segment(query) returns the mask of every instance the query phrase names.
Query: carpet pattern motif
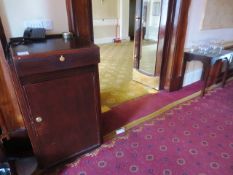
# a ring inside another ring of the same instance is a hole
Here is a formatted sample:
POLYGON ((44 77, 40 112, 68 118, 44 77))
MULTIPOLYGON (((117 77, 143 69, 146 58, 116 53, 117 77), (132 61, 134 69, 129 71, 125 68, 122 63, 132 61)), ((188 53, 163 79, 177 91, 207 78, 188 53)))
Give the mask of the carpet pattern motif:
POLYGON ((130 174, 141 175, 227 175, 233 175, 233 96, 233 81, 224 88, 220 88, 213 91, 208 94, 203 98, 197 98, 191 101, 185 103, 169 111, 158 117, 131 129, 126 133, 119 136, 113 140, 109 141, 93 152, 85 155, 74 162, 65 166, 62 170, 59 170, 58 174, 63 175, 126 175, 130 174))
POLYGON ((133 66, 133 42, 123 42, 117 44, 111 43, 113 44, 105 44, 98 46, 100 47, 101 61, 99 65, 100 79, 101 98, 101 102, 102 106, 106 106, 110 108, 132 99, 151 93, 155 93, 158 91, 153 90, 133 81, 132 82, 133 66))

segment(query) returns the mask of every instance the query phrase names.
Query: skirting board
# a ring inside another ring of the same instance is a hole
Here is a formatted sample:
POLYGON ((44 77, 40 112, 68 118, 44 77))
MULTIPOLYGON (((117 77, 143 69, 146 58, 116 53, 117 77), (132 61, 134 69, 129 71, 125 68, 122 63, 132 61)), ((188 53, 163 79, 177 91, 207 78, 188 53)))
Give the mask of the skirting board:
POLYGON ((99 38, 95 38, 94 41, 95 44, 102 44, 109 43, 113 43, 114 37, 113 35, 113 37, 99 38))
POLYGON ((118 22, 117 21, 119 20, 115 19, 94 19, 93 22, 93 26, 116 26, 118 22))
MULTIPOLYGON (((111 37, 99 38, 95 38, 94 41, 95 44, 102 44, 113 43, 113 41, 115 37, 113 36, 111 37)), ((128 37, 124 38, 121 40, 128 41, 131 39, 128 37)))

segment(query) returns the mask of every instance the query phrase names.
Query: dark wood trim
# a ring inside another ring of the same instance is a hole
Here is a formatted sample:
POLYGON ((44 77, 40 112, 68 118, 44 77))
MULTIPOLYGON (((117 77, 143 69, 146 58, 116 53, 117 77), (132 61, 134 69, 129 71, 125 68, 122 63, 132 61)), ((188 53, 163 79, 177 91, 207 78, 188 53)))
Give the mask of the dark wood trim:
POLYGON ((0 18, 0 41, 2 45, 5 55, 7 54, 7 41, 5 33, 2 22, 1 17, 0 18))
MULTIPOLYGON (((226 80, 233 77, 233 68, 232 68, 230 69, 229 69, 225 78, 226 78, 226 80)), ((216 83, 220 83, 219 82, 223 80, 221 79, 223 79, 225 75, 224 72, 221 72, 217 78, 216 83)))
POLYGON ((203 65, 202 79, 201 77, 202 81, 203 79, 203 84, 201 92, 201 96, 204 96, 206 88, 207 88, 208 84, 209 77, 211 77, 210 75, 212 74, 211 69, 211 62, 212 58, 210 57, 205 56, 201 55, 198 55, 187 52, 185 52, 184 55, 184 59, 183 68, 185 69, 182 69, 182 85, 183 83, 184 77, 186 65, 187 65, 187 62, 194 61, 200 61, 203 65))
POLYGON ((162 75, 162 70, 163 58, 164 52, 166 49, 165 47, 166 39, 168 39, 166 33, 169 32, 168 29, 167 25, 168 23, 168 14, 170 10, 169 9, 169 4, 170 0, 162 0, 161 3, 161 14, 159 30, 158 39, 157 50, 156 59, 155 76, 157 76, 161 77, 162 75))
POLYGON ((77 35, 78 33, 78 32, 75 25, 73 13, 74 12, 73 7, 73 5, 72 0, 66 0, 66 5, 68 20, 69 31, 72 32, 72 33, 77 35))
POLYGON ((73 33, 82 40, 85 40, 90 43, 94 43, 93 29, 92 10, 92 1, 90 0, 66 0, 66 3, 68 18, 69 31, 73 33))
POLYGON ((142 35, 142 22, 143 0, 136 0, 135 19, 134 17, 135 22, 135 26, 134 43, 134 68, 138 69, 139 70, 141 55, 141 51, 142 35))
POLYGON ((4 52, 2 48, 2 44, 0 43, 0 92, 0 97, 1 95, 0 102, 0 108, 5 126, 3 126, 7 129, 4 131, 9 132, 11 132, 19 128, 25 127, 24 126, 22 115, 18 102, 12 77, 12 73, 10 69, 9 65, 6 59, 5 58, 4 52))
POLYGON ((226 50, 233 50, 233 44, 225 47, 223 48, 226 50))
POLYGON ((165 89, 169 91, 172 91, 180 89, 182 85, 182 81, 183 59, 184 45, 185 43, 186 33, 188 21, 188 14, 191 1, 192 0, 170 0, 169 3, 167 22, 166 31, 164 50, 163 53, 161 70, 160 75, 160 87, 161 89, 165 89))

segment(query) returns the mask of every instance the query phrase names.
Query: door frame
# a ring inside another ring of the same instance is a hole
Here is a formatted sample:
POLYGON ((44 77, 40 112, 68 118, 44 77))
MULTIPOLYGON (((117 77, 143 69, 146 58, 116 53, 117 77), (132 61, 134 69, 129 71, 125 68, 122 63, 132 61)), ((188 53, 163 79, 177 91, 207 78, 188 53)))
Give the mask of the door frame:
POLYGON ((164 45, 163 52, 159 50, 160 52, 158 57, 161 65, 161 68, 158 73, 160 76, 160 88, 165 90, 172 91, 178 90, 182 88, 182 72, 184 68, 184 57, 183 59, 187 27, 188 25, 188 17, 190 5, 192 0, 164 0, 169 1, 168 6, 167 20, 166 25, 167 23, 166 29, 161 31, 161 36, 163 32, 165 32, 163 45, 164 45))

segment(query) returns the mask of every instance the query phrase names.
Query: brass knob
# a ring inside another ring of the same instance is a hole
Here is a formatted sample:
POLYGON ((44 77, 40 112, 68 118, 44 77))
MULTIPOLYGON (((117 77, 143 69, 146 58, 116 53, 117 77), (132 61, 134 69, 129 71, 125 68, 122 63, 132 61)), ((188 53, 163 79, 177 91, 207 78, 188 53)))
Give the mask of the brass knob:
POLYGON ((62 54, 59 59, 62 63, 63 62, 65 61, 65 58, 62 54))
POLYGON ((37 123, 41 123, 43 121, 42 117, 36 117, 36 119, 35 119, 37 123))

